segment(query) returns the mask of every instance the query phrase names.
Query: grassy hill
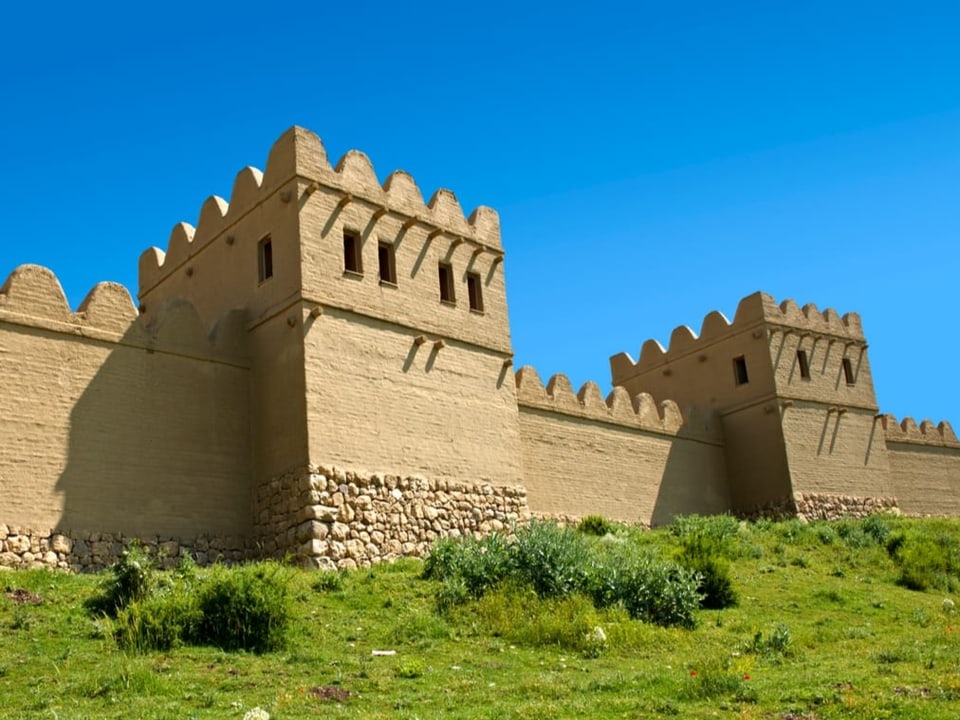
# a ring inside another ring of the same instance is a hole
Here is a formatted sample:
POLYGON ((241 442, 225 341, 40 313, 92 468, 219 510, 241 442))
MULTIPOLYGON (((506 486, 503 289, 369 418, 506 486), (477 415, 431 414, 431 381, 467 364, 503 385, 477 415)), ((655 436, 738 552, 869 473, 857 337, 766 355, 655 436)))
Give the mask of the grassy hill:
MULTIPOLYGON (((103 591, 104 578, 37 571, 9 571, 0 575, 0 718, 297 718, 317 716, 352 718, 777 718, 783 720, 842 718, 960 718, 960 622, 954 593, 960 561, 960 521, 884 519, 835 523, 766 522, 739 524, 729 519, 689 519, 655 532, 617 526, 606 537, 581 536, 590 566, 609 549, 673 561, 698 537, 720 538, 710 548, 721 574, 727 569, 736 606, 695 610, 691 629, 678 622, 668 627, 633 619, 620 602, 601 608, 574 583, 570 593, 541 593, 515 577, 451 598, 451 579, 423 579, 423 563, 411 560, 343 574, 323 574, 273 567, 285 583, 291 618, 283 649, 260 654, 178 643, 165 652, 121 649, 115 638, 120 622, 89 611, 90 599, 103 591)), ((161 580, 158 592, 173 593, 177 583, 161 580)))

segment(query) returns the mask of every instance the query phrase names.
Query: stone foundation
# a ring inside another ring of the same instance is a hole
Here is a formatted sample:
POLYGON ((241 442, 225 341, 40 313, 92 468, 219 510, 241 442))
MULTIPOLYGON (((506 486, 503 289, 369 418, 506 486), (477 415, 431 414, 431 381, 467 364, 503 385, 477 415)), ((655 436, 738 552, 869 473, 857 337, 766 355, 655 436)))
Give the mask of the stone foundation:
POLYGON ((839 520, 845 518, 860 518, 879 513, 900 513, 896 497, 857 497, 841 495, 808 494, 798 493, 794 498, 797 516, 807 521, 818 520, 839 520))
POLYGON ((28 568, 32 569, 49 568, 87 572, 100 571, 112 565, 126 549, 136 542, 157 561, 158 567, 174 568, 184 555, 189 554, 198 565, 209 565, 218 562, 230 563, 239 562, 256 556, 256 549, 248 539, 233 537, 214 537, 202 535, 188 539, 158 536, 131 537, 118 533, 101 533, 60 530, 37 530, 14 526, 0 525, 0 567, 28 568))
POLYGON ((284 474, 258 489, 256 501, 256 534, 263 557, 292 557, 306 566, 327 569, 338 569, 363 567, 404 556, 425 557, 436 538, 470 535, 478 536, 495 531, 510 530, 515 523, 528 518, 525 488, 519 487, 498 487, 488 484, 375 474, 367 475, 335 469, 311 468, 284 474))

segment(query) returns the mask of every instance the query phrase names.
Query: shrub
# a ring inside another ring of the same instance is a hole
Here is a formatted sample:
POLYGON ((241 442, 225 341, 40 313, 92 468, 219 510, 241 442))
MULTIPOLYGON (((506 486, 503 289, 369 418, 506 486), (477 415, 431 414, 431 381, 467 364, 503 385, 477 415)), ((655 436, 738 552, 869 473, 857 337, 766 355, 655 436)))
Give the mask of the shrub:
POLYGON ((626 548, 595 558, 587 585, 587 589, 597 607, 605 607, 621 604, 631 617, 662 626, 696 627, 695 613, 701 597, 698 591, 700 576, 695 572, 659 558, 650 553, 626 548))
POLYGON ((933 588, 951 591, 955 589, 960 571, 960 542, 956 537, 945 530, 937 532, 928 525, 922 530, 892 532, 886 539, 886 549, 900 571, 897 583, 907 588, 921 591, 933 588))
POLYGON ((702 529, 683 536, 683 546, 677 559, 682 566, 696 573, 700 578, 698 591, 701 595, 700 607, 716 610, 735 606, 739 601, 730 573, 730 564, 725 557, 730 545, 729 535, 724 531, 719 532, 702 529))
POLYGON ((737 606, 739 600, 731 578, 729 564, 723 559, 715 556, 689 555, 683 554, 680 560, 681 565, 696 573, 700 579, 697 590, 701 594, 700 607, 707 609, 720 609, 737 606))
POLYGON ((146 597, 155 584, 155 570, 149 557, 139 546, 135 545, 123 551, 120 557, 110 568, 110 574, 103 583, 96 594, 89 598, 85 604, 88 610, 97 614, 105 614, 111 617, 116 617, 118 612, 125 607, 146 597))
POLYGON ((200 618, 194 594, 187 592, 169 592, 152 594, 143 599, 128 605, 119 612, 115 625, 115 637, 118 644, 124 650, 143 652, 151 650, 166 651, 181 644, 182 640, 193 635, 200 618))
POLYGON ((199 589, 197 603, 201 616, 191 639, 200 644, 211 644, 226 650, 251 650, 258 653, 279 649, 284 646, 291 615, 288 596, 288 572, 274 561, 230 569, 216 568, 199 589))
POLYGON ((457 581, 455 585, 462 585, 468 594, 475 598, 479 597, 488 589, 498 584, 512 573, 514 565, 511 549, 503 535, 495 533, 479 541, 471 537, 459 539, 445 538, 435 543, 425 562, 422 574, 424 578, 445 581, 457 581))
POLYGON ((884 516, 877 514, 872 514, 862 520, 861 525, 863 532, 870 537, 879 545, 885 546, 891 534, 892 530, 889 520, 884 516))
POLYGON ((577 526, 577 530, 582 534, 601 537, 615 532, 617 526, 599 515, 588 515, 581 519, 577 526))
POLYGON ((588 549, 579 535, 573 530, 548 522, 533 522, 516 532, 516 541, 512 548, 514 556, 514 566, 518 578, 530 584, 540 598, 561 596, 580 590, 586 586, 590 558, 588 549))

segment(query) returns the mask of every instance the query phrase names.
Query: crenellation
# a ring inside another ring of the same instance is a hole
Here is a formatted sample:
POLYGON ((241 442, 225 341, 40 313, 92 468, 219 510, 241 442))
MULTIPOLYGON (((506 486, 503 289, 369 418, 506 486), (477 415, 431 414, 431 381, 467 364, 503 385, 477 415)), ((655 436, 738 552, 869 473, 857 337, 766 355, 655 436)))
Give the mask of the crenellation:
POLYGON ((73 316, 60 282, 52 271, 39 265, 21 265, 10 273, 0 290, 0 311, 11 313, 26 317, 41 318, 63 323, 73 322, 73 316))
POLYGON ((84 323, 90 326, 100 328, 118 333, 123 333, 136 321, 139 315, 129 291, 121 284, 113 282, 100 282, 91 289, 79 306, 76 315, 83 319, 84 323))
POLYGON ((607 423, 623 425, 647 431, 671 435, 681 433, 711 441, 718 441, 717 427, 706 420, 704 414, 699 409, 691 408, 682 414, 677 403, 668 399, 658 404, 650 394, 640 393, 632 397, 621 387, 617 387, 604 399, 597 384, 589 380, 575 393, 568 377, 562 374, 552 375, 545 388, 535 368, 525 365, 516 372, 517 401, 521 405, 607 423), (686 422, 684 414, 689 414, 697 420, 693 423, 686 422))
POLYGON ((942 420, 939 424, 935 424, 927 418, 918 424, 913 417, 906 417, 899 423, 896 417, 890 414, 880 416, 886 436, 888 442, 960 448, 960 443, 950 423, 942 420))

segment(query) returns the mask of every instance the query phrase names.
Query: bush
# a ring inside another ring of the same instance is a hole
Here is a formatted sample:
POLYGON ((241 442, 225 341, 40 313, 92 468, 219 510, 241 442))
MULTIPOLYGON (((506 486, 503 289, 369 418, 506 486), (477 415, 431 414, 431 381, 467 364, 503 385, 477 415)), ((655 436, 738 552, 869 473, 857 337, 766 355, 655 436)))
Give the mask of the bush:
POLYGON ((515 571, 519 579, 530 584, 540 598, 563 596, 582 589, 586 586, 590 561, 589 551, 580 536, 570 529, 546 522, 533 522, 516 532, 516 541, 513 547, 515 571))
POLYGON ((738 595, 734 589, 728 562, 720 557, 684 552, 680 558, 680 564, 697 574, 700 579, 697 590, 701 594, 700 607, 707 609, 722 609, 737 606, 739 601, 738 595))
POLYGON ((123 551, 120 557, 110 568, 110 574, 100 587, 98 592, 86 601, 85 605, 91 612, 116 617, 119 611, 131 604, 145 599, 156 583, 154 567, 148 555, 139 546, 135 545, 123 551))
POLYGON ((582 534, 600 537, 614 533, 617 526, 599 515, 588 515, 581 519, 577 526, 577 530, 582 534))
POLYGON ((861 522, 861 526, 864 533, 875 541, 877 545, 885 546, 892 532, 892 529, 889 520, 883 516, 876 513, 865 518, 861 522))
POLYGON ((171 592, 159 594, 154 594, 127 606, 119 612, 115 626, 115 638, 121 649, 138 652, 145 652, 151 650, 165 651, 180 645, 184 639, 192 636, 200 619, 200 614, 193 594, 189 592, 171 592))
POLYGON ((199 589, 197 603, 201 617, 197 624, 193 641, 199 644, 211 644, 226 650, 249 650, 260 653, 283 648, 291 614, 288 596, 288 572, 274 561, 230 569, 216 568, 199 589))
MULTIPOLYGON (((480 541, 470 537, 460 539, 444 538, 435 543, 425 562, 422 574, 423 578, 441 580, 448 588, 463 588, 471 597, 478 598, 488 589, 497 585, 513 572, 514 564, 510 546, 502 535, 494 533, 480 541)), ((461 592, 457 589, 450 597, 455 598, 461 592)))
POLYGON ((738 605, 738 597, 732 582, 729 563, 726 558, 732 553, 732 536, 740 528, 733 517, 727 516, 717 516, 724 519, 710 523, 706 517, 694 522, 686 518, 678 534, 681 539, 682 547, 677 559, 682 566, 697 574, 700 578, 698 591, 701 595, 700 607, 711 609, 721 609, 738 605))
POLYGON ((587 589, 597 607, 607 607, 618 604, 623 606, 631 618, 663 626, 695 627, 697 610, 701 597, 698 591, 701 576, 672 562, 665 561, 649 553, 626 548, 594 559, 592 572, 587 584, 587 589))
POLYGON ((902 532, 891 533, 886 539, 887 551, 898 567, 900 572, 897 583, 910 589, 922 591, 932 588, 950 591, 955 590, 960 572, 960 541, 946 530, 936 532, 931 528, 926 528, 922 531, 902 532))

